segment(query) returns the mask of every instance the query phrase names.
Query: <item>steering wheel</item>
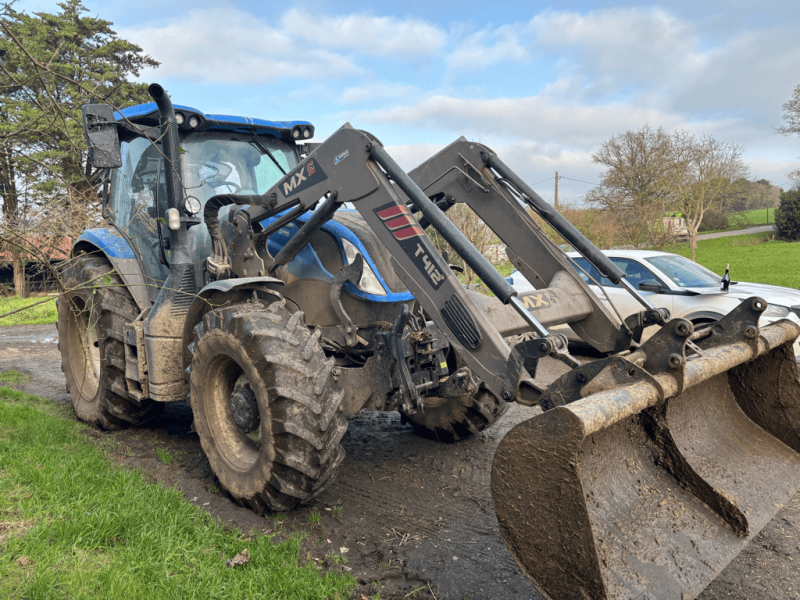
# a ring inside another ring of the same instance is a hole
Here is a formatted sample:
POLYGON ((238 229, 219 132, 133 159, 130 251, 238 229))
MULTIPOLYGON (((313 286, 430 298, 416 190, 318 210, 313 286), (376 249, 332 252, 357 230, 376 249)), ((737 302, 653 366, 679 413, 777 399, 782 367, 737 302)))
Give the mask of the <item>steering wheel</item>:
POLYGON ((234 190, 231 192, 223 192, 226 193, 237 195, 241 193, 242 189, 238 184, 228 181, 224 181, 219 184, 221 185, 215 186, 215 190, 220 187, 228 187, 234 190))

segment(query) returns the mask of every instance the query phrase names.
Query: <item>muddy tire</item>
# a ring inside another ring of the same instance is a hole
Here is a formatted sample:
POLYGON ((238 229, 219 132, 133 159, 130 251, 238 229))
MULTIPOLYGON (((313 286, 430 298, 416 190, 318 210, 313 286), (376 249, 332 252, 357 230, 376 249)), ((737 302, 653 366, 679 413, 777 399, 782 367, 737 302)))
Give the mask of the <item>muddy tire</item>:
POLYGON ((68 391, 77 417, 91 425, 109 430, 116 430, 146 422, 161 412, 163 404, 149 400, 139 402, 129 397, 125 380, 125 361, 123 340, 124 324, 133 321, 140 311, 120 278, 112 272, 112 267, 105 257, 80 256, 63 273, 65 287, 69 289, 78 288, 58 301, 58 316, 59 348, 68 391))
POLYGON ((402 422, 411 424, 418 435, 438 441, 454 442, 466 439, 488 428, 507 411, 507 403, 498 399, 485 389, 481 389, 475 396, 452 397, 448 398, 434 397, 425 397, 424 409, 412 415, 401 414, 402 422))
POLYGON ((281 301, 267 305, 260 303, 245 303, 208 312, 194 330, 190 384, 194 424, 204 451, 220 483, 237 502, 262 515, 266 510, 287 510, 311 499, 322 491, 345 456, 340 442, 347 428, 347 422, 339 410, 345 392, 332 386, 334 360, 326 358, 318 342, 320 336, 305 325, 302 312, 290 312, 281 301), (248 409, 243 413, 241 406, 234 411, 231 403, 246 396, 248 409), (247 415, 247 423, 243 425, 243 414, 247 415))

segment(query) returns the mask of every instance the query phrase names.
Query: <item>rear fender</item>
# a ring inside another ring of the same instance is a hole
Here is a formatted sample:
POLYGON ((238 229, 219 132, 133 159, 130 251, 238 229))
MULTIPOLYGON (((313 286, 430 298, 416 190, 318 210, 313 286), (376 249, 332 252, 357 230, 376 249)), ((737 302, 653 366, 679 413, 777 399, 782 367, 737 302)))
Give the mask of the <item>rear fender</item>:
POLYGON ((213 307, 218 306, 226 301, 239 302, 244 301, 244 293, 255 292, 259 298, 265 295, 273 295, 277 298, 283 298, 278 292, 284 284, 282 280, 271 277, 253 277, 249 278, 240 278, 217 281, 208 284, 199 291, 191 304, 184 323, 182 347, 182 355, 184 374, 188 378, 188 368, 191 362, 192 354, 189 349, 189 345, 192 341, 194 328, 200 321, 205 313, 213 307))
POLYGON ((133 249, 125 238, 115 231, 104 228, 97 228, 84 231, 73 246, 71 256, 75 257, 81 254, 102 254, 110 261, 113 267, 127 287, 140 310, 144 311, 152 307, 151 294, 149 287, 158 290, 158 285, 144 274, 140 263, 133 249))

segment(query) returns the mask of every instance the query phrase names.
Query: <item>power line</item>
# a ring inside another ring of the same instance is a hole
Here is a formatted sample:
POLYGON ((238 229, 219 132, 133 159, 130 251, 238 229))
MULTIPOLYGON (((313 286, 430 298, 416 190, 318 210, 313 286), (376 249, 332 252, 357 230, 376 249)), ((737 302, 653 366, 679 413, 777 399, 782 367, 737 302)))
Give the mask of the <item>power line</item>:
POLYGON ((554 179, 554 177, 550 177, 550 178, 544 180, 531 184, 531 186, 539 185, 540 184, 554 179))
POLYGON ((598 183, 594 183, 582 180, 580 180, 564 176, 559 176, 560 179, 566 179, 572 181, 584 183, 590 185, 599 185, 598 183))

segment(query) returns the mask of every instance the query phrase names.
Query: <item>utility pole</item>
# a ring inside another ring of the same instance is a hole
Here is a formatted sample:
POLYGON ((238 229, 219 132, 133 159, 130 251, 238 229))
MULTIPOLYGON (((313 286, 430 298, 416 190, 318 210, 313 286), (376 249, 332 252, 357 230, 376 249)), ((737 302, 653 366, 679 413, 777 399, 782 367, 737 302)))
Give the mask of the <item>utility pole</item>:
POLYGON ((555 186, 554 203, 554 207, 557 211, 559 207, 558 200, 558 184, 559 178, 557 170, 555 173, 555 186))

